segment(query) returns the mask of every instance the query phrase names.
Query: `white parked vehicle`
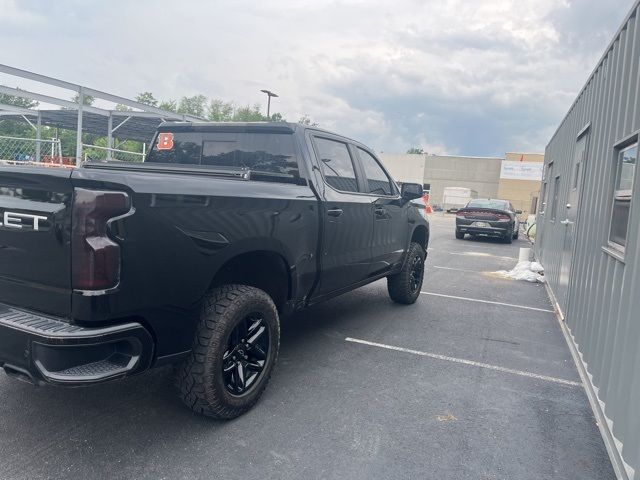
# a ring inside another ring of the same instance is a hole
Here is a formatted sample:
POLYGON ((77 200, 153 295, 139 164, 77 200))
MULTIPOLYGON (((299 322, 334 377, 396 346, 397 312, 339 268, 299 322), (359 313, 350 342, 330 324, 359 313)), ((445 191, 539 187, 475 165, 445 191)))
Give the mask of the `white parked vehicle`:
POLYGON ((479 197, 477 191, 463 187, 445 187, 443 194, 443 210, 447 212, 454 212, 463 207, 471 200, 479 197))

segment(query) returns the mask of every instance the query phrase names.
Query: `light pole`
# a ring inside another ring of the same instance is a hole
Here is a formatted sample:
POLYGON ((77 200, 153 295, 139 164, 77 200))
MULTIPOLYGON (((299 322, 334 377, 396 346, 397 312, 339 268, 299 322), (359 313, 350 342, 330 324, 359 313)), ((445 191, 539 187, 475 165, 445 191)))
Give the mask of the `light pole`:
POLYGON ((267 117, 270 118, 270 105, 271 97, 278 97, 278 95, 268 90, 264 89, 260 91, 268 95, 267 117))

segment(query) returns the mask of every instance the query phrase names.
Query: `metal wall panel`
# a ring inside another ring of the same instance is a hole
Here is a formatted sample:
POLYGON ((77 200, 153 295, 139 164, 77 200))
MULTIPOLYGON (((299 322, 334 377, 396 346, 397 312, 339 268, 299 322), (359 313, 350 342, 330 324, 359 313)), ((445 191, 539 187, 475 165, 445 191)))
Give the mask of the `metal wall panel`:
POLYGON ((622 478, 640 479, 640 164, 636 169, 627 244, 623 259, 607 251, 616 167, 616 144, 637 134, 640 128, 640 26, 638 18, 640 4, 638 0, 548 145, 545 154, 545 182, 549 191, 547 204, 538 216, 538 240, 535 247, 536 255, 544 265, 547 282, 556 299, 591 382, 590 386, 606 419, 605 433, 612 435, 613 461, 622 459, 626 465, 619 473, 622 478), (587 135, 587 147, 575 231, 576 240, 569 252, 570 271, 568 277, 562 275, 563 250, 566 226, 559 222, 566 216, 565 206, 570 194, 574 154, 578 138, 582 134, 587 135), (558 192, 559 205, 555 221, 551 219, 551 203, 555 193, 553 186, 556 175, 560 177, 558 192), (547 177, 550 163, 552 167, 552 178, 547 177))

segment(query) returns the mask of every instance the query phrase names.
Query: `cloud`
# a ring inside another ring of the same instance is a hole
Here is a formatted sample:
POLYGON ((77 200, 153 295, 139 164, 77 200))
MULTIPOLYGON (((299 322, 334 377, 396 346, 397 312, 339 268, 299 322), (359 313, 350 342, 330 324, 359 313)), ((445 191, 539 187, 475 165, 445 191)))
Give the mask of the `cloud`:
POLYGON ((131 97, 146 89, 165 99, 198 93, 241 103, 265 102, 259 90, 266 87, 280 94, 271 107, 293 121, 306 113, 323 126, 344 133, 385 152, 401 152, 412 146, 421 146, 430 152, 478 155, 501 155, 506 151, 529 150, 542 151, 630 6, 631 0, 489 0, 470 2, 466 0, 332 0, 325 2, 290 0, 263 2, 240 0, 172 2, 165 0, 116 1, 107 3, 70 0, 21 2, 19 9, 12 0, 0 0, 7 9, 12 24, 46 18, 48 22, 21 34, 0 29, 0 42, 11 45, 1 62, 131 97), (56 55, 42 55, 49 47, 56 55))
POLYGON ((30 27, 40 22, 42 18, 36 13, 18 5, 18 3, 14 0, 0 0, 0 24, 3 28, 18 27, 30 27))

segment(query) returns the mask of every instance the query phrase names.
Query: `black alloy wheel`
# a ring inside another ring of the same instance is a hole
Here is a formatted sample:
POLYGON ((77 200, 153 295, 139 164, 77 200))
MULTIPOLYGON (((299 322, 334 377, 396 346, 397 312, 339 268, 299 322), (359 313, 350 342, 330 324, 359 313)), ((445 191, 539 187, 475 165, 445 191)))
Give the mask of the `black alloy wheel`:
POLYGON ((426 257, 426 247, 416 242, 411 242, 408 249, 406 259, 400 272, 387 277, 387 286, 389 295, 394 302, 404 304, 413 304, 420 295, 423 282, 423 278, 425 269, 424 264, 426 257))
POLYGON ((230 394, 240 396, 249 392, 261 375, 267 362, 269 353, 269 331, 262 316, 258 313, 252 313, 240 321, 230 333, 226 349, 223 355, 222 370, 225 387, 230 394))
POLYGON ((415 292, 421 287, 424 271, 424 262, 422 256, 419 254, 415 254, 411 261, 410 278, 410 286, 411 292, 415 292))

